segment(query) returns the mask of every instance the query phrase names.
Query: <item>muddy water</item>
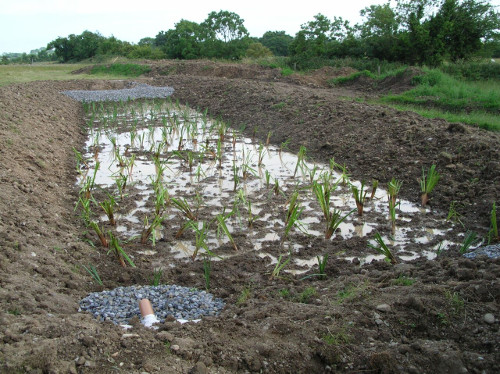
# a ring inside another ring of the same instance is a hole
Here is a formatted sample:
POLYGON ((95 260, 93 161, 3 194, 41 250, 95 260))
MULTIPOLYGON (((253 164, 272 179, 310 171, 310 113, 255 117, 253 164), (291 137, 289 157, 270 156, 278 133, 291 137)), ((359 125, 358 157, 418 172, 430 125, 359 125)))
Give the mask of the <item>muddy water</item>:
MULTIPOLYGON (((266 248, 279 246, 292 255, 291 272, 302 273, 317 265, 317 257, 301 258, 296 255, 305 247, 300 238, 324 238, 325 222, 317 201, 310 187, 312 180, 319 180, 321 175, 329 175, 332 184, 337 186, 331 196, 331 207, 340 210, 342 216, 351 213, 340 225, 330 240, 334 241, 361 238, 375 245, 373 237, 376 232, 384 233, 383 240, 402 261, 409 261, 420 256, 434 258, 439 250, 446 249, 457 244, 443 239, 449 232, 456 229, 451 223, 444 221, 442 216, 406 200, 399 200, 394 231, 389 217, 387 191, 379 187, 373 198, 365 202, 363 216, 358 216, 350 184, 361 188, 361 182, 346 179, 340 168, 325 164, 298 161, 297 155, 286 152, 285 147, 259 144, 218 122, 185 108, 166 103, 136 104, 132 103, 127 106, 111 109, 88 115, 89 135, 84 156, 88 167, 79 182, 81 183, 98 168, 95 177, 95 184, 114 196, 120 196, 117 180, 127 178, 126 195, 134 196, 135 204, 125 212, 121 209, 117 217, 118 225, 116 229, 123 241, 139 235, 146 215, 151 217, 153 208, 147 206, 154 200, 153 181, 160 176, 163 185, 168 189, 170 197, 183 197, 196 211, 206 211, 205 220, 213 219, 217 214, 235 212, 227 220, 227 227, 232 234, 241 233, 251 243, 250 247, 264 257, 269 257, 274 265, 278 261, 276 256, 266 252, 266 248), (299 190, 299 202, 302 210, 299 217, 300 225, 295 227, 292 235, 282 241, 284 230, 283 216, 287 208, 286 202, 295 190, 299 190), (276 193, 283 195, 285 203, 273 205, 270 198, 276 193), (249 225, 249 220, 258 223, 258 229, 249 225), (156 153, 158 157, 155 163, 152 156, 156 153)), ((177 259, 190 258, 195 251, 194 240, 181 239, 170 244, 170 251, 177 259)), ((217 249, 222 245, 230 245, 227 237, 217 236, 215 230, 210 230, 206 240, 208 248, 219 256, 213 259, 219 260, 232 256, 232 253, 217 254, 217 249)), ((355 256, 362 263, 385 258, 366 246, 364 254, 355 256)), ((178 210, 167 204, 164 223, 180 215, 178 210)), ((163 238, 164 225, 154 231, 154 241, 163 238)), ((155 247, 140 254, 156 255, 155 247)), ((355 259, 348 253, 338 254, 349 260, 355 259)), ((364 188, 371 194, 371 184, 364 188)))

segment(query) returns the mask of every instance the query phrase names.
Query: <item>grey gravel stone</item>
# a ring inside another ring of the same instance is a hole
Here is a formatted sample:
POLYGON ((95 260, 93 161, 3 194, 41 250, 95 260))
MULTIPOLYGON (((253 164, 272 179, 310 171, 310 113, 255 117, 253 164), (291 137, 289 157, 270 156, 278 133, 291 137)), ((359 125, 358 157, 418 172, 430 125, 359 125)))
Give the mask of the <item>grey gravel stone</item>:
POLYGON ((467 258, 473 259, 477 257, 478 256, 484 255, 490 258, 497 259, 495 258, 500 258, 500 244, 494 244, 496 245, 491 245, 480 247, 471 252, 465 253, 463 256, 467 258))
POLYGON ((489 313, 488 313, 483 316, 484 321, 489 324, 493 324, 495 322, 495 318, 493 314, 489 313))
POLYGON ((159 98, 166 98, 172 95, 175 90, 171 87, 157 87, 133 82, 131 88, 128 88, 116 90, 79 90, 63 91, 62 93, 78 101, 83 102, 117 101, 124 101, 144 98, 148 99, 159 98))
POLYGON ((128 324, 131 319, 136 316, 140 318, 138 303, 143 297, 151 301, 156 317, 162 322, 170 315, 177 319, 190 320, 198 319, 203 316, 216 315, 222 310, 225 304, 221 299, 216 298, 211 294, 203 291, 175 285, 145 286, 137 286, 121 287, 111 290, 92 293, 80 301, 80 312, 90 312, 97 320, 109 320, 117 324, 128 324))

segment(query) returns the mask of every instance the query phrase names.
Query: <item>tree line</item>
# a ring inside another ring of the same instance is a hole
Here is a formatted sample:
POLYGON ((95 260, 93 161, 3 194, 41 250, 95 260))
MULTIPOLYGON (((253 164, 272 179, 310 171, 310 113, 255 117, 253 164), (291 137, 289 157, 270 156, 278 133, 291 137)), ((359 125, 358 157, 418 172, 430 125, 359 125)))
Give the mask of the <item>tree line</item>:
POLYGON ((56 38, 35 55, 31 55, 31 60, 56 59, 62 62, 75 62, 99 56, 123 56, 141 59, 188 59, 215 58, 236 60, 246 57, 286 56, 288 63, 300 69, 312 68, 321 65, 321 61, 347 57, 375 59, 418 65, 436 66, 447 60, 456 61, 469 59, 480 54, 486 57, 500 57, 500 16, 489 1, 463 0, 397 0, 381 5, 372 5, 360 11, 364 21, 352 26, 348 21, 338 17, 329 18, 322 14, 317 14, 314 19, 301 25, 299 32, 293 37, 282 31, 269 31, 259 38, 250 36, 242 18, 235 13, 227 11, 211 12, 203 22, 199 23, 182 19, 172 29, 160 32, 154 37, 145 37, 135 44, 87 31, 82 34, 56 38))

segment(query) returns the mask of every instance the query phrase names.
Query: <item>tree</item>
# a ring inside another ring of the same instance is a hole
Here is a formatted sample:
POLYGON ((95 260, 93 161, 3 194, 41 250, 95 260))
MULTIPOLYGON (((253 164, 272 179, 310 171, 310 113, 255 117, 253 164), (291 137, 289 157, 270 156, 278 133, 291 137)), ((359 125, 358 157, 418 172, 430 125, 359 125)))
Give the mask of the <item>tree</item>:
POLYGON ((181 21, 175 24, 175 28, 166 32, 165 37, 165 41, 163 48, 168 58, 189 59, 193 59, 200 58, 201 56, 202 29, 200 25, 194 22, 182 19, 181 21))
POLYGON ((250 44, 246 52, 246 56, 252 58, 259 58, 266 57, 274 55, 273 54, 269 48, 265 47, 262 43, 258 42, 255 42, 250 44))
POLYGON ((244 25, 244 20, 239 17, 236 13, 224 11, 210 13, 205 21, 200 24, 202 30, 203 40, 201 53, 205 57, 212 57, 230 59, 238 59, 245 55, 246 50, 251 42, 248 32, 244 25))
POLYGON ((289 46, 293 40, 292 36, 286 34, 285 31, 266 31, 260 39, 259 37, 259 42, 270 50, 274 55, 279 56, 287 56, 289 53, 289 46))
POLYGON ((58 59, 63 62, 78 61, 93 57, 97 54, 100 43, 105 39, 100 34, 87 31, 85 31, 79 35, 70 34, 67 38, 58 38, 47 45, 47 50, 55 49, 55 54, 58 59))
POLYGON ((235 13, 227 11, 222 11, 216 12, 212 11, 208 16, 206 20, 200 25, 205 29, 207 39, 216 39, 224 42, 225 43, 244 38, 250 36, 244 25, 244 20, 240 18, 240 16, 235 13))
POLYGON ((394 48, 397 43, 397 35, 399 24, 396 14, 388 3, 383 5, 372 5, 360 11, 360 15, 367 19, 358 27, 361 38, 365 44, 366 54, 370 57, 374 57, 379 59, 394 60, 393 54, 394 48))

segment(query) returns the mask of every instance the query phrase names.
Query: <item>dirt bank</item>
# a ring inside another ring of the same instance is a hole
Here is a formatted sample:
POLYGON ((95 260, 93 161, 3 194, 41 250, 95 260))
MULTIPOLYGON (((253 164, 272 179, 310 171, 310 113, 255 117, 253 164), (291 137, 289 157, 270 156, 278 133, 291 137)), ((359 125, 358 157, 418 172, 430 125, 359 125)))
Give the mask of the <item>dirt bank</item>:
MULTIPOLYGON (((139 373, 325 372, 410 373, 494 373, 500 371, 499 307, 500 260, 465 260, 452 250, 432 261, 421 259, 393 266, 382 261, 363 266, 336 258, 338 248, 367 244, 316 241, 308 249, 311 255, 329 253, 327 279, 290 277, 270 280, 270 261, 248 250, 212 266, 211 292, 225 299, 227 307, 219 317, 205 319, 199 324, 164 323, 157 332, 137 326, 126 332, 110 323, 99 323, 90 316, 78 312, 78 301, 88 293, 100 289, 80 265, 96 264, 106 289, 122 285, 151 283, 152 260, 136 254, 137 268, 121 268, 112 257, 89 243, 86 230, 74 209, 78 194, 73 147, 81 150, 85 141, 83 111, 79 104, 59 94, 62 90, 120 88, 124 82, 75 81, 67 82, 37 82, 0 88, 0 364, 1 372, 93 373, 122 372, 139 373)), ((272 69, 200 62, 178 64, 170 62, 155 65, 152 76, 142 79, 151 84, 174 86, 174 99, 208 111, 251 135, 255 132, 263 141, 272 130, 271 141, 277 145, 289 139, 293 152, 304 144, 310 158, 323 161, 333 158, 346 166, 354 178, 370 180, 374 177, 384 184, 393 177, 403 180, 402 197, 419 202, 418 180, 423 168, 435 163, 442 177, 430 201, 434 214, 445 218, 451 202, 455 200, 465 226, 484 236, 488 230, 491 205, 500 195, 499 135, 462 125, 426 119, 415 114, 364 103, 365 91, 328 89, 321 83, 328 76, 282 78, 272 69)), ((203 289, 202 262, 173 261, 163 272, 164 282, 203 289)), ((126 249, 133 254, 142 246, 131 242, 126 249)))

